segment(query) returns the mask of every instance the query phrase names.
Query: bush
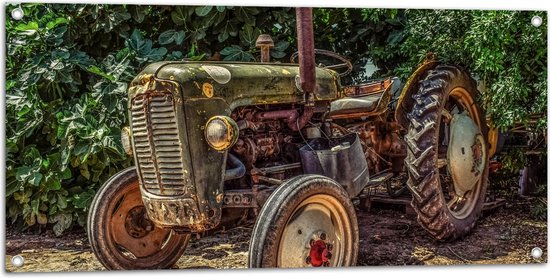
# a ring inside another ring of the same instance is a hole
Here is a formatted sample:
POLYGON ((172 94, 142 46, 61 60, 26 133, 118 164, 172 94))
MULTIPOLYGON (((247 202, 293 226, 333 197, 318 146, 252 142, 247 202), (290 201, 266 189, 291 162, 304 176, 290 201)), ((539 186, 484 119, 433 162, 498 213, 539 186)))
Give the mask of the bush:
POLYGON ((403 12, 407 18, 402 38, 397 51, 390 51, 402 57, 389 73, 407 77, 428 52, 433 52, 444 62, 459 64, 474 74, 474 76, 485 83, 487 87, 481 100, 489 118, 495 126, 505 131, 517 122, 527 124, 531 114, 544 114, 543 118, 536 124, 540 131, 546 129, 547 93, 547 12, 523 11, 479 11, 445 10, 432 11, 422 10, 408 10, 403 12), (536 15, 542 16, 543 24, 537 28, 531 25, 531 18, 536 15))
MULTIPOLYGON (((146 64, 163 60, 227 60, 256 61, 260 51, 254 47, 256 38, 261 33, 269 33, 277 45, 271 52, 273 60, 284 61, 296 50, 294 10, 290 8, 240 7, 31 4, 22 4, 26 16, 20 21, 9 20, 13 5, 6 8, 7 57, 6 64, 6 203, 8 221, 19 228, 34 227, 51 224, 57 236, 74 225, 85 226, 88 207, 99 186, 114 173, 132 164, 132 159, 124 154, 120 141, 120 129, 127 124, 127 85, 146 64)), ((396 74, 406 77, 428 51, 436 52, 443 60, 461 64, 475 73, 490 86, 483 98, 490 115, 498 127, 506 127, 518 120, 525 120, 529 114, 546 111, 546 15, 542 13, 544 25, 536 29, 527 24, 534 12, 481 12, 410 10, 358 9, 320 9, 314 10, 316 48, 328 49, 345 55, 354 61, 355 73, 343 82, 360 82, 366 79, 362 69, 370 59, 380 68, 378 76, 396 74)))
MULTIPOLYGON (((162 60, 201 59, 212 54, 210 48, 228 54, 225 58, 231 58, 236 48, 240 46, 247 59, 253 59, 255 35, 264 30, 253 27, 260 10, 253 8, 136 6, 36 4, 24 4, 25 17, 21 22, 7 21, 6 126, 7 172, 6 202, 8 219, 17 227, 30 227, 52 223, 55 234, 59 235, 74 224, 85 225, 88 208, 97 189, 108 177, 132 164, 132 159, 126 156, 120 142, 121 127, 127 125, 127 84, 146 64, 162 60), (206 40, 206 33, 216 35, 213 41, 206 40), (236 45, 230 49, 220 49, 222 44, 236 45)), ((277 57, 284 56, 285 45, 282 39, 272 54, 277 57)), ((269 15, 284 21, 283 8, 269 15)))

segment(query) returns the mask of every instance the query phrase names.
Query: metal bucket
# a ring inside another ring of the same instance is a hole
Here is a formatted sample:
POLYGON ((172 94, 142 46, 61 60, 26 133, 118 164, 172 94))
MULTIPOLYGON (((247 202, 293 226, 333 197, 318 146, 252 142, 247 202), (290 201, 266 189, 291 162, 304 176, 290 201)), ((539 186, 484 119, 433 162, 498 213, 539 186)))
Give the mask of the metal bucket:
POLYGON ((343 186, 351 197, 357 196, 367 184, 369 180, 369 173, 366 158, 361 146, 357 133, 353 133, 342 137, 328 139, 326 138, 318 138, 311 140, 304 146, 300 148, 300 152, 303 168, 305 174, 319 174, 333 179, 343 186))

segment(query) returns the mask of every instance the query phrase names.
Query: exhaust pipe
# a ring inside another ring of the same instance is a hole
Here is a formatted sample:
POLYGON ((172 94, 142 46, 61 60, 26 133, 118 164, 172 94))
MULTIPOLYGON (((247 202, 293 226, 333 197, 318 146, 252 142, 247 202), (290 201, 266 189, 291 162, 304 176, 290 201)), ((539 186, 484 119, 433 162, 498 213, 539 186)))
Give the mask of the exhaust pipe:
MULTIPOLYGON (((314 41, 312 8, 296 8, 297 34, 299 62, 300 72, 299 70, 300 78, 300 84, 303 91, 307 94, 313 94, 315 87, 316 76, 315 73, 315 64, 314 41)), ((307 102, 310 99, 306 99, 307 102)))
POLYGON ((295 120, 289 121, 290 128, 294 130, 299 130, 304 127, 313 115, 314 105, 314 92, 316 85, 315 58, 313 24, 312 8, 296 8, 296 18, 297 30, 298 50, 299 66, 300 86, 305 95, 305 104, 303 114, 295 120))

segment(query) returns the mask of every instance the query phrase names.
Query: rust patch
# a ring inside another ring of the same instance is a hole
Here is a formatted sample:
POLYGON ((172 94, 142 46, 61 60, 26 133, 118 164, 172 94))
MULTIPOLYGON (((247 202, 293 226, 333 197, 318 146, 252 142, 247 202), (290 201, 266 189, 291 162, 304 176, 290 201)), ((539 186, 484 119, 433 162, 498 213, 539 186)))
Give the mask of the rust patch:
POLYGON ((204 83, 202 86, 202 91, 204 95, 208 98, 209 98, 213 97, 214 93, 214 89, 212 84, 208 83, 204 83))

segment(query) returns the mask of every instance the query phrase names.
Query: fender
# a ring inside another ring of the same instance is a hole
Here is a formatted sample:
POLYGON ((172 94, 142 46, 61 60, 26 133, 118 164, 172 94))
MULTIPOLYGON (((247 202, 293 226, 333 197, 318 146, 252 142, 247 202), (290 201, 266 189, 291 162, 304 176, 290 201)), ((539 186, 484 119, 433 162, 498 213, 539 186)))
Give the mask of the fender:
POLYGON ((404 86, 400 94, 396 108, 395 119, 403 128, 407 129, 409 124, 406 114, 410 111, 413 103, 412 94, 418 89, 417 85, 420 80, 424 77, 426 72, 436 67, 439 63, 436 58, 435 54, 431 53, 428 53, 423 61, 410 76, 404 86))

